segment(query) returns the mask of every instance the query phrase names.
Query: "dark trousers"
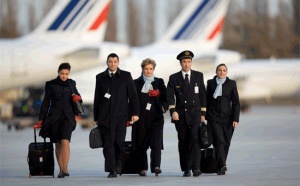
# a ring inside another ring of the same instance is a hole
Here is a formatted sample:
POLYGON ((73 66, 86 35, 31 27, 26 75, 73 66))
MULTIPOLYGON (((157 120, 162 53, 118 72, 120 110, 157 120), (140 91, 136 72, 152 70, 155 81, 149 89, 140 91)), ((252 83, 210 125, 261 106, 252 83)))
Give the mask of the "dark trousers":
POLYGON ((151 127, 146 131, 148 132, 145 131, 146 136, 145 141, 143 147, 138 148, 139 154, 142 159, 141 171, 142 170, 148 170, 148 162, 147 151, 150 145, 151 152, 150 155, 150 168, 152 173, 156 172, 155 171, 155 167, 160 167, 161 163, 162 140, 163 132, 163 117, 162 119, 154 121, 151 123, 151 127))
POLYGON ((201 150, 198 137, 199 124, 195 124, 191 126, 187 126, 185 121, 180 121, 175 124, 178 135, 178 146, 180 162, 181 170, 184 171, 192 169, 194 170, 196 169, 200 169, 201 150))
POLYGON ((112 130, 105 127, 99 127, 101 131, 103 138, 104 145, 103 149, 103 153, 105 160, 105 172, 109 172, 113 170, 116 170, 117 166, 121 166, 120 156, 123 151, 123 144, 125 140, 126 132, 126 125, 124 125, 126 124, 120 125, 115 128, 114 134, 110 131, 112 130))
POLYGON ((209 121, 208 123, 212 129, 214 138, 214 144, 213 144, 216 150, 216 155, 218 162, 218 168, 220 168, 224 166, 226 166, 226 162, 230 146, 230 144, 233 132, 233 129, 228 131, 224 129, 229 125, 233 125, 230 123, 222 123, 214 121, 209 121))

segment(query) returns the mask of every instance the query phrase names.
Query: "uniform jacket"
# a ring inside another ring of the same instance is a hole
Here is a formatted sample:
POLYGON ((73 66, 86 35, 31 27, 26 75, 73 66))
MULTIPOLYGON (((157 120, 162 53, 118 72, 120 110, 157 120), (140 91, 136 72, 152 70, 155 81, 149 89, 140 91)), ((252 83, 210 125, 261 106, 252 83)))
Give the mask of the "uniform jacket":
MULTIPOLYGON (((153 87, 153 90, 157 90, 157 88, 160 92, 160 96, 151 98, 151 97, 146 96, 142 96, 141 90, 144 85, 145 82, 142 75, 139 78, 134 80, 137 92, 139 96, 140 110, 140 117, 139 121, 135 124, 133 125, 132 132, 132 141, 134 148, 138 147, 139 146, 143 146, 143 144, 142 143, 146 141, 145 138, 149 138, 149 134, 148 132, 150 131, 149 127, 146 123, 142 123, 146 117, 144 114, 146 113, 145 110, 147 103, 151 103, 151 116, 152 122, 155 122, 155 125, 160 125, 158 126, 153 126, 151 127, 155 127, 155 132, 160 133, 163 135, 163 128, 164 122, 163 113, 165 113, 168 109, 168 105, 166 101, 166 87, 164 83, 163 79, 154 77, 154 81, 151 83, 153 87), (143 126, 140 125, 142 124, 143 126)), ((163 150, 163 142, 162 135, 160 140, 161 146, 163 150)), ((150 146, 152 145, 151 143, 150 146)))
POLYGON ((227 77, 225 82, 223 83, 222 88, 222 96, 218 96, 216 100, 213 96, 213 95, 217 86, 216 79, 216 75, 214 78, 207 81, 207 120, 214 120, 228 122, 236 121, 239 122, 240 106, 239 97, 237 89, 237 86, 235 81, 230 79, 227 77))
MULTIPOLYGON (((202 73, 197 71, 191 70, 190 84, 187 93, 185 87, 185 83, 182 75, 182 71, 176 72, 178 73, 173 74, 169 77, 169 81, 167 87, 167 103, 168 101, 171 117, 174 110, 179 114, 179 119, 183 118, 185 117, 187 125, 192 125, 197 123, 201 123, 201 115, 205 117, 206 109, 206 95, 203 77, 202 73), (198 93, 195 91, 198 90, 198 93), (176 101, 175 99, 176 96, 176 101)), ((172 120, 173 123, 176 122, 172 120)))
MULTIPOLYGON (((154 106, 158 107, 156 108, 161 114, 165 113, 168 109, 168 105, 166 99, 166 87, 164 83, 163 79, 154 77, 154 81, 151 83, 153 87, 153 90, 157 90, 157 88, 160 92, 160 97, 150 98, 155 100, 155 104, 154 106)), ((134 80, 137 92, 139 96, 140 104, 141 107, 146 108, 146 104, 148 100, 141 100, 141 94, 140 94, 145 82, 142 75, 139 78, 134 80), (143 102, 144 104, 144 105, 142 104, 143 102)), ((140 108, 140 112, 142 112, 142 108, 140 108)))
POLYGON ((47 81, 45 87, 45 93, 42 105, 41 106, 39 117, 39 120, 43 120, 43 127, 45 127, 41 129, 45 130, 63 114, 65 114, 65 115, 72 124, 73 126, 73 130, 75 129, 76 125, 75 115, 73 111, 72 104, 72 94, 69 82, 66 82, 70 81, 74 90, 75 94, 80 95, 76 87, 76 83, 74 80, 70 79, 64 82, 59 79, 59 77, 57 77, 57 78, 50 81, 47 81))
POLYGON ((132 110, 132 114, 138 116, 139 114, 139 104, 138 97, 132 77, 130 73, 126 71, 121 70, 118 68, 111 84, 111 79, 108 69, 101 73, 96 76, 96 84, 94 102, 94 120, 98 121, 98 125, 101 125, 108 128, 113 129, 118 125, 122 125, 126 126, 127 117, 128 113, 128 106, 132 110), (106 92, 111 95, 109 99, 105 97, 106 92))

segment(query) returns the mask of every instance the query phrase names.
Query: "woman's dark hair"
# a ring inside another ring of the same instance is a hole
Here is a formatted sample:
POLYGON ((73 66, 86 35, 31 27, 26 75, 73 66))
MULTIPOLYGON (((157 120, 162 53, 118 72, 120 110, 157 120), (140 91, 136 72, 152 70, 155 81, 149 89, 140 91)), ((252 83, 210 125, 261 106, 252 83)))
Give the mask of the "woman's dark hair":
POLYGON ((63 69, 68 69, 70 72, 71 68, 71 67, 69 63, 65 62, 66 63, 62 63, 59 65, 58 72, 62 70, 63 69))
POLYGON ((107 57, 107 62, 109 58, 112 57, 112 58, 116 57, 118 60, 119 62, 119 58, 117 54, 113 53, 109 54, 107 57))
POLYGON ((220 66, 225 66, 227 71, 227 66, 223 63, 222 63, 220 64, 216 67, 216 74, 218 69, 220 66))

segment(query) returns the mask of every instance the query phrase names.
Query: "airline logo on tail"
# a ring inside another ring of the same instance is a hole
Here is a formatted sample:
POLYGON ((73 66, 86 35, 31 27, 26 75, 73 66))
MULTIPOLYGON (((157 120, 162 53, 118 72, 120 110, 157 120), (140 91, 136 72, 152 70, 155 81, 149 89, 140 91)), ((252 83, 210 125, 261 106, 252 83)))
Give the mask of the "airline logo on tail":
MULTIPOLYGON (((66 6, 60 14, 54 21, 48 29, 49 30, 66 30, 70 29, 72 30, 78 26, 81 20, 83 20, 88 14, 91 10, 95 4, 95 0, 92 1, 88 0, 71 0, 66 6)), ((96 30, 106 19, 108 13, 109 7, 109 3, 107 3, 89 27, 89 30, 96 30)))
MULTIPOLYGON (((173 40, 183 40, 181 39, 187 40, 195 38, 203 33, 203 32, 208 25, 210 25, 212 20, 214 16, 217 16, 218 10, 222 4, 221 1, 217 0, 203 0, 194 10, 193 12, 188 18, 185 24, 184 23, 178 32, 174 35, 173 40)), ((221 31, 224 18, 224 14, 215 24, 215 26, 211 31, 206 38, 206 39, 210 40, 212 39, 221 31)))
POLYGON ((50 40, 51 41, 56 40, 75 41, 79 41, 89 43, 99 42, 103 40, 105 34, 107 23, 107 17, 111 0, 59 0, 38 27, 31 33, 29 38, 37 38, 37 37, 50 40))
POLYGON ((193 0, 188 3, 188 5, 184 8, 180 14, 174 21, 167 32, 162 38, 163 41, 189 41, 193 43, 202 42, 206 42, 215 47, 219 46, 220 42, 222 27, 226 13, 228 8, 229 0, 193 0))

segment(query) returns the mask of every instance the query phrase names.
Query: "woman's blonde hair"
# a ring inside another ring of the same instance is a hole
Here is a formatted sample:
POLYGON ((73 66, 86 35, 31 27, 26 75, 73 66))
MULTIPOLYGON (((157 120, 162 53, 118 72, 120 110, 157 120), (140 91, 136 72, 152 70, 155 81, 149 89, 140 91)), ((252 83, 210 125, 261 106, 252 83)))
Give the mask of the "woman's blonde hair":
POLYGON ((153 59, 147 58, 143 60, 141 64, 142 69, 147 65, 152 64, 153 65, 153 69, 155 69, 156 65, 156 63, 153 59))

